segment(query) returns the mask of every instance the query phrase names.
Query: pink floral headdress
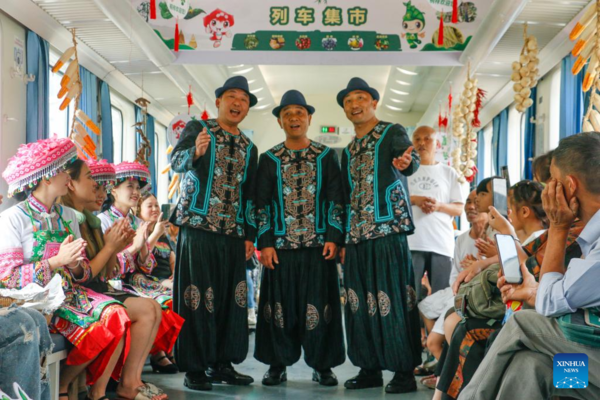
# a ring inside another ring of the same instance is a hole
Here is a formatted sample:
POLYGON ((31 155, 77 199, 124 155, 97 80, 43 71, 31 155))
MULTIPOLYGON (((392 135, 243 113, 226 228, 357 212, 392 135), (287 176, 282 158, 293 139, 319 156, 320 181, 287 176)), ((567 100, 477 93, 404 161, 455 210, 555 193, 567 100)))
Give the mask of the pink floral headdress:
POLYGON ((116 176, 116 172, 113 164, 108 163, 106 160, 85 160, 90 170, 93 179, 100 185, 114 185, 117 179, 116 176))
POLYGON ((18 149, 17 154, 8 160, 8 164, 2 175, 8 184, 8 197, 12 197, 16 193, 22 192, 27 188, 32 188, 44 178, 48 179, 58 174, 66 166, 77 158, 77 149, 71 140, 67 138, 58 138, 55 136, 48 139, 43 139, 36 142, 22 145, 18 149))
POLYGON ((113 166, 115 167, 116 177, 117 184, 129 179, 136 179, 140 181, 141 186, 147 189, 150 185, 149 184, 151 178, 149 169, 144 165, 138 162, 122 162, 113 166))

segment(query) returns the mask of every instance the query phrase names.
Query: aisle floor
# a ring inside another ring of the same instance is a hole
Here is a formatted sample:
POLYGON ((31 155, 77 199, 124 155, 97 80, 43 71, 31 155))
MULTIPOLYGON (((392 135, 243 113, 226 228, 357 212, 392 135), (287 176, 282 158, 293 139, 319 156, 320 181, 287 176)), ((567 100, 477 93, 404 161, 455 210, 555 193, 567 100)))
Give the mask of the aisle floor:
MULTIPOLYGON (((345 380, 355 375, 359 371, 348 360, 341 366, 333 369, 341 383, 336 387, 330 388, 320 386, 312 381, 312 370, 301 360, 295 365, 288 368, 288 382, 276 387, 265 387, 260 382, 268 367, 253 358, 254 334, 251 334, 248 358, 241 364, 235 367, 240 372, 252 376, 255 381, 251 386, 245 387, 222 385, 215 385, 212 391, 206 392, 192 391, 183 386, 184 373, 173 375, 162 375, 152 373, 149 366, 145 367, 143 379, 154 383, 166 391, 170 400, 178 400, 202 398, 249 399, 309 399, 313 400, 328 399, 376 399, 393 398, 405 400, 428 400, 432 398, 434 392, 418 383, 418 391, 413 393, 397 395, 386 395, 383 388, 370 389, 354 391, 347 390, 342 386, 345 380)), ((392 372, 384 372, 384 385, 392 378, 392 372)))

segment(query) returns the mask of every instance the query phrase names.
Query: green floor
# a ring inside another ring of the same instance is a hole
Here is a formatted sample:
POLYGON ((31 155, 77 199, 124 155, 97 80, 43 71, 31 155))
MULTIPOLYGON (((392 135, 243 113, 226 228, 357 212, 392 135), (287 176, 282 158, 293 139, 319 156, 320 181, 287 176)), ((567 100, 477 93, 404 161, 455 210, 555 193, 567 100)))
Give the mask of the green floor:
MULTIPOLYGON (((215 385, 211 392, 198 392, 189 390, 183 386, 184 373, 180 373, 176 375, 161 375, 152 373, 150 367, 146 367, 143 379, 154 383, 165 390, 171 400, 177 400, 203 398, 256 399, 338 399, 342 398, 361 399, 396 398, 406 400, 429 400, 433 395, 433 391, 420 385, 417 392, 399 395, 386 395, 383 388, 352 391, 344 389, 343 382, 356 374, 358 370, 347 360, 345 364, 334 369, 340 383, 339 387, 329 388, 320 386, 312 381, 312 370, 302 361, 288 369, 288 381, 278 387, 264 387, 260 382, 268 367, 253 358, 254 333, 250 338, 250 347, 248 357, 245 362, 236 367, 237 370, 254 378, 255 383, 247 387, 238 387, 223 385, 215 385)), ((384 384, 392 378, 392 372, 384 372, 384 384)))

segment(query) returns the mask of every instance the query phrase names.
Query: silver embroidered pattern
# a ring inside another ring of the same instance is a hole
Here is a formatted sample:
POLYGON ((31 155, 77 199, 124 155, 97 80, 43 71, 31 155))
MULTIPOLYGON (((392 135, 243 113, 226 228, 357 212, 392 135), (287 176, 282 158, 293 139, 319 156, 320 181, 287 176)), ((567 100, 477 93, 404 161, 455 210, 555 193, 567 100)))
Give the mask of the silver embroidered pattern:
POLYGON ((215 312, 214 311, 214 295, 212 287, 210 287, 206 290, 205 295, 205 303, 206 309, 211 313, 215 312))
POLYGON ((235 292, 235 300, 238 306, 243 307, 241 308, 246 308, 247 302, 247 282, 245 281, 240 281, 236 287, 235 292))
POLYGON ((380 311, 380 315, 383 317, 387 316, 390 312, 391 308, 391 304, 389 296, 384 292, 379 290, 378 295, 378 302, 380 311))
POLYGON ((187 307, 194 311, 198 309, 201 300, 201 296, 199 290, 195 285, 189 285, 186 289, 184 293, 184 302, 187 307))
POLYGON ((319 322, 319 313, 316 307, 310 304, 307 305, 306 320, 306 329, 310 331, 314 329, 318 326, 319 322))
POLYGON ((282 306, 278 301, 275 305, 274 315, 275 325, 280 328, 284 328, 284 320, 282 306))
POLYGON ((368 292, 367 297, 368 314, 371 317, 375 315, 377 311, 377 302, 374 295, 370 292, 368 292))
POLYGON ((352 313, 356 313, 358 311, 359 305, 359 300, 357 295, 354 290, 350 289, 349 288, 347 292, 348 294, 348 301, 350 305, 352 313))

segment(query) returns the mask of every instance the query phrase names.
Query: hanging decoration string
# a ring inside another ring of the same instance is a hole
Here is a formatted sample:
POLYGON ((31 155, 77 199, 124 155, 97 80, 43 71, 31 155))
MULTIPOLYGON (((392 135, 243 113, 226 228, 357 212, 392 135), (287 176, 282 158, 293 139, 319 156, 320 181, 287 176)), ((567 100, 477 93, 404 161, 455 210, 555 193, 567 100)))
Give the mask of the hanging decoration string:
POLYGON ((60 112, 64 110, 70 105, 73 99, 72 118, 69 136, 76 146, 78 152, 78 156, 83 159, 97 159, 96 150, 96 145, 89 135, 88 130, 96 135, 100 135, 101 131, 94 121, 79 108, 83 86, 81 81, 77 48, 76 29, 71 29, 73 46, 67 49, 61 56, 53 67, 52 72, 57 73, 67 64, 69 64, 64 73, 60 83, 60 89, 57 95, 59 99, 65 97, 59 107, 60 112))

